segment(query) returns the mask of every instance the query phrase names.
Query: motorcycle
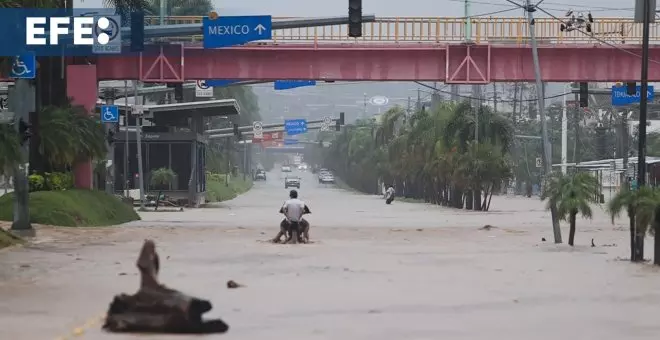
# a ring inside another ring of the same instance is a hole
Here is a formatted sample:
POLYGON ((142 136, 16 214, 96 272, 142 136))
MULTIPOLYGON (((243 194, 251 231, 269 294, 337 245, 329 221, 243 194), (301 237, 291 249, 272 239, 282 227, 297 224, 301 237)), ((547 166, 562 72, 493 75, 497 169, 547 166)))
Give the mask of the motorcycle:
POLYGON ((394 199, 394 193, 392 192, 387 192, 386 195, 386 204, 391 204, 394 199))
MULTIPOLYGON (((281 220, 280 226, 280 230, 276 236, 272 241, 275 243, 280 243, 281 236, 285 236, 285 240, 284 243, 291 243, 295 244, 300 243, 309 243, 309 235, 310 223, 306 220, 303 217, 300 222, 292 222, 286 219, 281 220)), ((303 215, 307 214, 311 214, 311 212, 305 204, 303 215)), ((279 213, 283 213, 283 208, 280 208, 279 213)))

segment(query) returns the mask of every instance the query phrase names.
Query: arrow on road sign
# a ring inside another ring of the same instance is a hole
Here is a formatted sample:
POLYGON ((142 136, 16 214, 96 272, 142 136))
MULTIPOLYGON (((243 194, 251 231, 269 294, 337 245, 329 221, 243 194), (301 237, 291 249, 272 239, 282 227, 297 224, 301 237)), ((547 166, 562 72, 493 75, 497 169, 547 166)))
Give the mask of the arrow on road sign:
POLYGON ((255 29, 258 33, 260 35, 262 34, 265 29, 266 31, 266 29, 263 25, 259 24, 255 27, 255 29))

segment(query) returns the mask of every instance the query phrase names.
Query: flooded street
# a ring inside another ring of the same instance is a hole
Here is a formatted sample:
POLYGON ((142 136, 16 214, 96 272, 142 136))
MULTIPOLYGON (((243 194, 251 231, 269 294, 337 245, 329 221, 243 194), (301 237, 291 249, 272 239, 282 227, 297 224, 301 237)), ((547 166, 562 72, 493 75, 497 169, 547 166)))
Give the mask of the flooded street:
MULTIPOLYGON (((655 313, 660 307, 660 271, 648 265, 628 264, 628 234, 622 218, 615 226, 600 208, 594 208, 594 220, 578 220, 575 248, 553 244, 549 215, 537 199, 493 197, 490 213, 482 213, 397 201, 388 206, 379 198, 319 185, 313 174, 303 174, 300 196, 311 207, 311 245, 277 245, 264 242, 277 233, 279 205, 288 197, 279 171, 269 173, 267 182, 257 182, 250 192, 216 207, 178 212, 151 212, 143 214, 143 221, 112 228, 75 229, 43 228, 33 245, 0 251, 0 328, 3 339, 21 340, 56 339, 145 339, 139 335, 105 333, 100 329, 103 315, 115 294, 136 292, 139 282, 135 261, 144 238, 155 239, 161 259, 161 283, 192 295, 212 300, 214 307, 207 317, 220 317, 230 325, 229 333, 207 337, 244 340, 343 339, 399 340, 404 339, 559 339, 657 339, 660 329, 655 313), (231 279, 248 287, 232 290, 226 289, 226 282, 231 279), (486 223, 496 228, 480 230, 486 223)), ((192 339, 198 336, 157 336, 153 339, 192 339)), ((651 239, 647 239, 647 259, 652 255, 651 239)), ((567 223, 562 222, 564 240, 568 239, 567 223)))

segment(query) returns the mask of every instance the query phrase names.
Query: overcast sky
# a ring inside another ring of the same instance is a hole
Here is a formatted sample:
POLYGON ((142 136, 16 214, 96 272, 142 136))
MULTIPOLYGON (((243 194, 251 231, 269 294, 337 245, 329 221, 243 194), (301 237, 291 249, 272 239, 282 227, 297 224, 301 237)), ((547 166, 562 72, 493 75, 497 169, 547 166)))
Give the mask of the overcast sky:
MULTIPOLYGON (((244 14, 261 14, 277 16, 335 16, 346 15, 348 0, 261 0, 221 1, 215 0, 216 10, 219 14, 239 15, 244 14)), ((408 0, 402 1, 386 0, 363 0, 363 13, 382 16, 463 16, 464 10, 464 0, 408 0)), ((576 11, 591 11, 595 17, 602 16, 633 17, 634 0, 549 0, 542 2, 540 6, 556 15, 560 15, 570 8, 576 11)), ((492 14, 496 16, 521 16, 523 12, 505 0, 471 0, 471 15, 477 15, 508 10, 507 12, 492 14)), ((76 0, 76 7, 94 8, 102 6, 103 0, 76 0)), ((512 0, 522 4, 525 0, 512 0)))

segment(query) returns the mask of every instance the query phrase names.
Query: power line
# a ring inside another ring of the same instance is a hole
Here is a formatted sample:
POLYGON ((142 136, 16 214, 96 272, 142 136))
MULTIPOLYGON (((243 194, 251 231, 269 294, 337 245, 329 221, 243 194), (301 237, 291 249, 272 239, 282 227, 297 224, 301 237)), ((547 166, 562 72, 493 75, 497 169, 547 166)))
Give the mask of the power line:
MULTIPOLYGON (((426 84, 416 81, 414 82, 419 85, 433 90, 437 92, 454 95, 462 98, 481 101, 483 102, 488 101, 492 100, 482 98, 478 98, 459 94, 453 93, 449 91, 442 90, 426 84)), ((529 102, 533 102, 537 101, 536 97, 535 99, 511 100, 498 100, 498 103, 514 103, 529 102)), ((550 99, 562 97, 565 95, 571 94, 571 92, 568 92, 560 94, 546 97, 543 99, 550 99)))

